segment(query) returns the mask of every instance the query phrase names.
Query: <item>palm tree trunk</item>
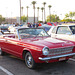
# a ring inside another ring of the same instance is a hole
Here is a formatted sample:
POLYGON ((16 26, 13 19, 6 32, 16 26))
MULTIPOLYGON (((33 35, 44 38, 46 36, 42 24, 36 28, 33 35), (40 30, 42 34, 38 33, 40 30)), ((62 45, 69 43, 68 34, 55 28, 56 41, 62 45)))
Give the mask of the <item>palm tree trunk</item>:
POLYGON ((46 19, 45 10, 45 4, 44 6, 44 21, 46 21, 46 20, 45 17, 46 19))
POLYGON ((35 6, 34 8, 34 25, 35 23, 35 6))
POLYGON ((49 9, 50 21, 51 23, 51 16, 50 7, 49 9))
POLYGON ((42 12, 42 23, 43 21, 43 10, 42 12))
POLYGON ((37 23, 38 21, 38 9, 37 11, 37 23))
POLYGON ((36 11, 38 12, 37 15, 37 23, 39 20, 39 9, 36 11))
POLYGON ((27 9, 27 24, 28 22, 28 7, 27 9))

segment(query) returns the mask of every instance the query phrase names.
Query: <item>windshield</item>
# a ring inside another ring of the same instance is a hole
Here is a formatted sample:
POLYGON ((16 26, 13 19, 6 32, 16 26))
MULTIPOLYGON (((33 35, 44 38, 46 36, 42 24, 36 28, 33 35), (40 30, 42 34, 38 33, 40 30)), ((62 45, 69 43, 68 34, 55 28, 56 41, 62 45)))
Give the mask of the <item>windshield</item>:
POLYGON ((73 34, 75 34, 75 26, 70 26, 70 28, 73 34))
POLYGON ((35 29, 31 28, 22 28, 24 29, 19 29, 19 35, 21 39, 34 37, 41 36, 49 36, 45 31, 44 29, 38 29, 40 28, 35 29))

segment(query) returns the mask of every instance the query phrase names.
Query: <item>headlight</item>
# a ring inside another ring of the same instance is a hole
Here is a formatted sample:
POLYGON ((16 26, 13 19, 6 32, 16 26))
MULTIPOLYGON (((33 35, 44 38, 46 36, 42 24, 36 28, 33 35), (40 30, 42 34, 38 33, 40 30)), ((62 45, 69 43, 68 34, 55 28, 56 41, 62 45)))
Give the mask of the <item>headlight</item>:
POLYGON ((43 53, 43 55, 48 55, 49 53, 49 48, 48 47, 44 47, 42 51, 43 53))

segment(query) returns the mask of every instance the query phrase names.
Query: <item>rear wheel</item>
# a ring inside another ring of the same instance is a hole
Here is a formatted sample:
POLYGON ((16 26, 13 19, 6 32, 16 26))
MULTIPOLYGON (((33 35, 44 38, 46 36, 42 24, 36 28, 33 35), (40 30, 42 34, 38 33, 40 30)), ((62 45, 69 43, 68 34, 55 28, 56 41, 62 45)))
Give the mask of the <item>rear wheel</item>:
POLYGON ((3 56, 5 52, 1 50, 3 49, 0 48, 0 55, 2 55, 3 56))
POLYGON ((27 67, 31 69, 35 68, 36 64, 30 52, 27 52, 25 56, 25 62, 27 67))

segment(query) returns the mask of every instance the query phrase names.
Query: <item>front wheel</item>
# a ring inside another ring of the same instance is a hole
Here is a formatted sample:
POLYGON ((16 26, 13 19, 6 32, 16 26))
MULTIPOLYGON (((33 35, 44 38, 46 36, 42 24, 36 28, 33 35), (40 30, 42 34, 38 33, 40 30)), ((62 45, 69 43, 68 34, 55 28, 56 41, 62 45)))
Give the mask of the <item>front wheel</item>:
POLYGON ((36 64, 30 52, 27 52, 25 56, 25 62, 27 67, 31 69, 35 68, 36 64))

